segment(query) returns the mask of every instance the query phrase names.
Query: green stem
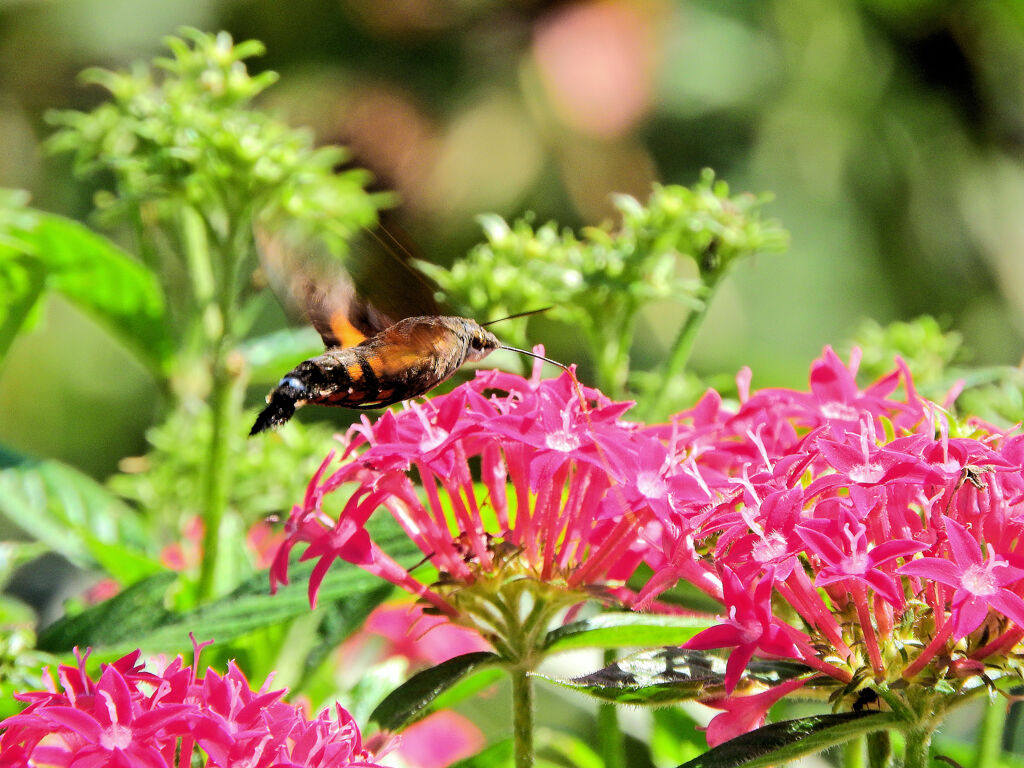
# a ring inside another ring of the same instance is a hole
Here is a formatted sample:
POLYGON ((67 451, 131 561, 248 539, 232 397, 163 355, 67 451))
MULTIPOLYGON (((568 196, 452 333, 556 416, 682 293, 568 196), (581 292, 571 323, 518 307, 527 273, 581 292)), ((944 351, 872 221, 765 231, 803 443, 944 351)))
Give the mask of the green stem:
POLYGON ((888 768, 891 766, 893 753, 889 731, 883 730, 870 733, 866 736, 867 748, 867 765, 871 768, 888 768))
POLYGON ((998 765, 1002 747, 1002 742, 1007 716, 1007 706, 1000 697, 995 700, 988 702, 976 744, 976 759, 974 763, 974 768, 993 768, 998 765))
POLYGON ((533 694, 532 683, 525 668, 521 666, 517 666, 511 669, 512 683, 513 709, 513 729, 515 764, 516 768, 532 768, 533 762, 533 694))
MULTIPOLYGON (((598 747, 604 768, 625 768, 626 763, 625 740, 618 720, 616 706, 607 702, 599 705, 597 716, 597 725, 598 747)), ((605 665, 615 662, 615 655, 613 651, 607 649, 604 654, 605 665)))
POLYGON ((231 471, 228 462, 228 446, 234 411, 234 392, 237 376, 231 371, 228 358, 233 348, 233 327, 236 296, 237 266, 243 258, 238 249, 237 230, 232 228, 218 244, 219 267, 215 309, 219 320, 209 326, 211 389, 210 397, 211 423, 210 441, 208 445, 206 473, 203 490, 204 529, 203 554, 197 591, 199 600, 203 602, 214 595, 218 581, 218 568, 220 561, 220 532, 228 505, 228 489, 231 471))
POLYGON ((865 740, 862 738, 857 738, 845 743, 842 748, 842 768, 864 768, 865 764, 865 740))
POLYGON ((905 731, 904 768, 928 768, 930 757, 930 748, 934 727, 931 723, 922 723, 905 731))
POLYGON ((619 302, 613 307, 604 307, 600 318, 592 318, 592 332, 587 334, 590 345, 596 356, 596 371, 598 388, 613 399, 619 399, 625 396, 630 362, 630 351, 635 323, 635 315, 639 308, 619 302))
POLYGON ((214 365, 210 404, 212 425, 207 452, 207 463, 203 489, 203 517, 204 523, 203 554, 197 591, 200 602, 207 600, 214 594, 217 582, 219 555, 220 531, 228 503, 228 439, 232 400, 232 381, 221 355, 217 355, 214 365))
POLYGON ((674 387, 674 382, 684 373, 695 343, 699 331, 706 317, 715 294, 724 276, 724 270, 718 269, 702 275, 703 288, 700 306, 690 311, 674 341, 664 369, 664 377, 660 391, 655 401, 655 406, 658 413, 669 406, 668 400, 674 387))

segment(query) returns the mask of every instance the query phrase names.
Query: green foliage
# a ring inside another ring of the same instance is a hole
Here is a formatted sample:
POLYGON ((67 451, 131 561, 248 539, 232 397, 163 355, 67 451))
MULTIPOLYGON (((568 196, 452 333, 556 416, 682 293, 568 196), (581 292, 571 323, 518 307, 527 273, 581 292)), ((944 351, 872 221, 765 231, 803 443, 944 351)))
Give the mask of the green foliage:
MULTIPOLYGON (((559 686, 618 704, 657 705, 683 701, 705 700, 724 696, 725 660, 700 651, 685 650, 674 644, 651 650, 641 650, 590 674, 568 680, 548 679, 559 686)), ((789 662, 769 662, 754 660, 744 669, 743 687, 763 688, 806 675, 810 670, 800 664, 789 662)), ((644 642, 640 646, 651 649, 651 644, 644 642)))
POLYGON ((9 628, 7 611, 0 611, 3 615, 0 621, 6 628, 0 632, 0 719, 17 713, 22 705, 13 698, 14 693, 29 690, 41 690, 44 686, 42 671, 45 667, 55 668, 56 659, 48 654, 39 651, 34 648, 34 635, 30 630, 23 628, 9 628))
MULTIPOLYGON (((960 363, 966 354, 962 347, 962 337, 957 331, 943 331, 939 322, 931 316, 922 316, 906 322, 897 321, 883 327, 873 320, 864 320, 851 342, 861 348, 863 355, 860 372, 867 381, 875 379, 892 369, 894 359, 898 356, 906 363, 921 394, 938 402, 945 401, 949 392, 958 392, 956 411, 963 417, 974 417, 1007 427, 1024 421, 1024 369, 1005 366, 965 367, 960 363)), ((968 423, 963 428, 969 433, 971 428, 968 423)))
POLYGON ((96 204, 105 213, 134 220, 142 203, 153 202, 157 215, 173 223, 183 204, 199 212, 211 233, 226 241, 256 212, 276 212, 310 224, 313 230, 339 247, 360 227, 374 222, 376 204, 363 190, 365 172, 334 173, 334 169, 345 157, 339 147, 314 148, 310 131, 293 128, 249 107, 251 101, 278 78, 273 71, 250 76, 244 60, 263 53, 263 44, 252 40, 234 45, 228 33, 209 35, 187 28, 180 37, 165 38, 172 57, 155 59, 153 67, 137 66, 130 71, 86 70, 82 81, 105 88, 112 98, 91 112, 53 112, 48 119, 61 128, 49 141, 51 151, 73 153, 75 172, 86 177, 103 173, 115 182, 111 194, 97 195, 96 204))
POLYGON ((977 372, 985 377, 979 386, 965 391, 958 400, 958 405, 965 414, 973 415, 992 423, 1010 426, 1024 422, 1024 367, 991 369, 977 372))
POLYGON ((552 631, 546 639, 545 648, 551 652, 590 647, 606 648, 666 646, 681 645, 701 630, 711 626, 711 620, 705 616, 680 616, 629 612, 615 613, 610 612, 562 626, 552 631))
POLYGON ((13 190, 0 190, 0 360, 19 332, 24 330, 35 308, 48 291, 56 292, 99 321, 130 349, 150 371, 159 374, 167 363, 170 351, 163 292, 152 274, 111 241, 66 218, 26 208, 27 195, 13 190))
MULTIPOLYGON (((107 572, 117 577, 138 577, 141 572, 136 566, 149 548, 140 522, 127 505, 90 477, 58 461, 35 459, 10 452, 1 452, 0 457, 0 513, 16 528, 82 567, 105 565, 107 572), (116 546, 136 554, 128 558, 123 551, 115 557, 108 557, 108 546, 116 546)), ((142 572, 151 573, 154 566, 151 562, 142 572)))
POLYGON ((844 713, 828 715, 821 715, 775 723, 753 730, 716 747, 698 757, 683 764, 678 768, 756 768, 783 764, 788 761, 819 753, 826 749, 893 726, 898 720, 892 713, 844 713))
MULTIPOLYGON (((639 311, 652 300, 669 299, 689 306, 691 313, 674 346, 665 374, 682 373, 696 329, 720 280, 740 261, 759 252, 780 252, 789 238, 777 221, 761 218, 760 209, 768 200, 767 196, 730 195, 728 186, 707 169, 692 188, 656 185, 646 205, 626 195, 614 199, 622 222, 587 228, 578 236, 551 223, 535 228, 528 216, 510 225, 496 215, 480 217, 487 240, 447 270, 427 263, 421 265, 439 284, 461 313, 475 317, 495 317, 551 306, 550 316, 581 329, 597 367, 597 383, 607 394, 620 397, 626 393, 631 349, 639 311), (679 258, 690 261, 697 278, 682 276, 679 258)), ((521 330, 515 343, 525 345, 521 330)))
MULTIPOLYGON (((167 420, 146 432, 151 448, 145 455, 121 461, 122 472, 108 479, 108 487, 121 497, 131 502, 158 527, 172 528, 174 538, 182 522, 202 516, 202 481, 206 459, 203 448, 211 440, 212 422, 209 406, 194 401, 183 405, 168 415, 167 420)), ((295 423, 261 440, 248 439, 241 429, 226 435, 227 449, 231 456, 234 481, 229 489, 228 506, 247 520, 255 521, 283 514, 303 495, 307 483, 323 459, 323 455, 331 444, 332 430, 325 425, 295 423)))
POLYGON ((375 222, 379 199, 364 192, 365 172, 334 172, 344 154, 338 147, 314 148, 312 135, 250 108, 251 101, 277 78, 272 71, 250 76, 245 61, 264 50, 257 41, 234 44, 230 35, 184 30, 181 37, 165 40, 172 56, 127 71, 87 70, 82 79, 106 89, 111 99, 89 112, 53 112, 48 118, 60 128, 49 141, 51 151, 73 153, 76 174, 96 178, 104 188, 94 198, 104 221, 127 223, 134 229, 140 252, 167 295, 176 355, 167 372, 166 389, 175 395, 175 418, 153 436, 159 454, 144 478, 117 481, 123 491, 148 505, 202 513, 205 531, 198 594, 204 598, 229 586, 232 577, 219 558, 221 540, 241 527, 230 519, 233 501, 288 506, 283 495, 295 489, 289 483, 268 494, 268 444, 249 450, 240 446, 240 411, 246 370, 237 350, 263 305, 260 291, 249 277, 254 267, 253 224, 274 227, 287 220, 289 229, 317 241, 339 256, 352 234, 375 222))
MULTIPOLYGON (((188 647, 188 633, 226 643, 255 631, 307 616, 310 610, 306 582, 299 580, 282 588, 277 595, 269 594, 267 572, 256 573, 223 598, 191 610, 177 611, 165 607, 168 591, 177 580, 177 574, 165 571, 139 581, 114 597, 77 614, 67 616, 46 628, 40 635, 38 647, 49 652, 67 652, 77 645, 126 651, 139 647, 157 651, 178 651, 188 647)), ((344 599, 351 614, 345 619, 345 635, 355 631, 368 613, 391 593, 391 588, 353 564, 332 569, 325 579, 319 598, 326 602, 344 599)), ((312 564, 296 569, 296 577, 308 579, 312 564)), ((292 648, 291 653, 312 652, 311 648, 292 648)))
POLYGON ((883 326, 873 320, 864 320, 853 336, 853 343, 862 349, 861 372, 868 378, 875 379, 892 370, 894 358, 898 356, 905 361, 918 384, 928 386, 942 379, 948 366, 962 356, 962 336, 954 331, 944 331, 936 319, 926 315, 905 322, 899 321, 883 326))
POLYGON ((462 680, 501 662, 500 656, 489 652, 474 652, 461 655, 418 673, 386 697, 371 715, 371 720, 379 724, 382 729, 396 730, 427 714, 432 704, 439 695, 449 690, 462 680))
MULTIPOLYGON (((73 154, 75 174, 94 181, 99 221, 133 234, 139 259, 79 223, 26 207, 25 193, 0 191, 0 357, 29 325, 47 292, 56 292, 99 321, 143 363, 166 395, 162 421, 149 432, 150 453, 122 461, 122 471, 105 486, 62 464, 4 452, 0 464, 0 513, 38 543, 19 546, 19 553, 49 548, 81 567, 104 572, 123 588, 115 598, 70 614, 48 628, 39 646, 67 651, 72 645, 127 646, 174 649, 186 646, 188 629, 220 639, 227 654, 231 644, 309 616, 305 587, 286 588, 276 599, 267 595, 267 574, 256 573, 243 536, 250 523, 285 511, 299 498, 330 443, 330 431, 299 426, 258 441, 247 440, 241 424, 249 355, 257 365, 275 366, 283 356, 281 338, 246 338, 268 300, 260 282, 250 278, 256 266, 252 231, 257 218, 267 227, 287 219, 291 230, 341 255, 351 234, 374 222, 382 197, 364 192, 365 172, 335 172, 345 155, 339 147, 314 148, 312 135, 250 108, 252 100, 277 79, 272 71, 250 76, 245 60, 262 52, 262 45, 185 29, 181 37, 166 39, 171 56, 124 71, 88 70, 82 79, 105 89, 110 99, 88 112, 53 112, 48 119, 60 128, 49 141, 50 151, 73 154), (180 542, 182 529, 198 517, 205 532, 202 543, 192 541, 181 575, 168 572, 157 558, 164 546, 180 542)), ((310 634, 303 676, 311 673, 389 591, 364 573, 341 570, 326 581, 322 601, 346 600, 310 634)))

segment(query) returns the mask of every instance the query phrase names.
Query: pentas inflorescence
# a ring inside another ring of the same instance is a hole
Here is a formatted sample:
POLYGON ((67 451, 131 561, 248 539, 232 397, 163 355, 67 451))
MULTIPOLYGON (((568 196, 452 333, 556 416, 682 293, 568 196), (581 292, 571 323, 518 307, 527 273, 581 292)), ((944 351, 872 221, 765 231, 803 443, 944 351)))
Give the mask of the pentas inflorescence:
MULTIPOLYGON (((705 503, 678 502, 661 522, 661 540, 647 559, 656 572, 636 605, 642 607, 682 577, 724 602, 726 621, 697 635, 686 646, 693 649, 731 648, 724 693, 735 690, 752 655, 797 659, 817 671, 815 685, 832 683, 834 700, 852 706, 861 688, 870 687, 891 706, 940 716, 960 695, 981 688, 984 680, 1022 672, 1012 651, 1024 635, 1024 564, 1021 535, 1024 530, 1024 436, 1007 434, 981 422, 952 423, 945 409, 918 396, 904 364, 862 392, 855 381, 859 352, 855 349, 848 367, 829 349, 811 368, 810 393, 772 388, 749 394, 749 371, 740 374, 740 406, 727 411, 716 393, 710 391, 695 407, 654 430, 666 440, 686 446, 686 461, 695 463, 714 496, 705 503)), ((726 709, 715 742, 754 725, 778 696, 799 686, 791 681, 784 690, 759 694, 759 706, 740 700, 718 704, 726 709)))
POLYGON ((60 666, 58 673, 60 687, 48 676, 48 690, 17 695, 29 705, 20 713, 0 722, 0 767, 45 766, 183 768, 200 765, 258 768, 298 768, 379 767, 362 744, 359 730, 349 714, 338 705, 333 718, 327 709, 311 720, 303 714, 302 708, 282 701, 284 690, 252 689, 242 672, 232 662, 223 676, 209 669, 201 677, 196 674, 201 646, 196 646, 195 666, 189 667, 178 657, 158 673, 141 664, 139 650, 105 666, 97 681, 85 672, 85 657, 80 657, 78 666, 60 666))
POLYGON ((421 597, 437 610, 481 632, 506 658, 522 660, 534 647, 514 626, 525 608, 537 633, 548 628, 549 620, 562 609, 593 597, 609 599, 642 560, 640 529, 655 516, 643 500, 646 484, 658 486, 672 465, 663 441, 619 420, 629 403, 613 403, 591 390, 582 390, 570 374, 551 380, 540 379, 538 366, 531 380, 493 370, 448 394, 383 415, 375 424, 367 420, 353 428, 341 467, 328 474, 329 454, 287 524, 288 536, 270 572, 275 584, 286 580, 289 555, 295 544, 308 543, 303 559, 318 558, 309 586, 312 600, 329 565, 337 558, 353 562, 421 597), (431 561, 437 575, 429 584, 417 579, 373 543, 363 524, 380 507, 386 508, 431 561), (352 492, 336 517, 324 510, 324 499, 344 486, 352 492), (522 641, 514 648, 507 643, 514 634, 522 641))
POLYGON ((340 467, 328 473, 329 455, 293 513, 271 575, 283 582, 292 547, 307 543, 303 557, 319 559, 310 584, 311 598, 334 559, 352 561, 408 590, 458 622, 476 627, 504 655, 515 604, 528 592, 534 619, 538 603, 560 609, 598 595, 643 610, 658 610, 660 595, 685 580, 724 604, 724 619, 688 642, 689 649, 731 649, 719 705, 727 710, 711 735, 715 742, 753 725, 777 698, 812 680, 815 692, 830 691, 838 705, 852 706, 861 688, 872 687, 892 708, 913 688, 938 696, 973 690, 994 676, 1019 673, 1012 651, 1024 636, 1024 470, 1024 439, 983 424, 951 421, 945 409, 920 397, 904 364, 862 391, 855 382, 859 351, 847 366, 829 349, 812 365, 809 392, 770 388, 751 394, 749 370, 739 374, 740 405, 729 410, 714 391, 664 425, 644 425, 623 420, 628 404, 611 402, 589 389, 582 399, 570 374, 549 381, 488 371, 450 393, 354 427, 340 467), (418 579, 380 550, 363 526, 379 507, 391 512, 439 573, 430 584, 418 579), (753 693, 742 674, 752 656, 800 660, 810 673, 764 693, 726 700, 729 693, 753 693), (654 575, 637 593, 623 587, 642 561, 654 575), (352 491, 339 514, 328 513, 324 500, 344 486, 352 491))

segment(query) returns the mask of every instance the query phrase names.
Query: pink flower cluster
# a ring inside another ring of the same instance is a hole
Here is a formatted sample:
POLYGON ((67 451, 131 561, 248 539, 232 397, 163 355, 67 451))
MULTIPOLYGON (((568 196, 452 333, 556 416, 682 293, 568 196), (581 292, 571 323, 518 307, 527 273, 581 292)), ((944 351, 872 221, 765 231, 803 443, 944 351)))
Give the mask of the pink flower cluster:
POLYGON ((60 666, 58 673, 61 689, 49 677, 47 690, 17 695, 29 704, 23 711, 0 722, 0 766, 14 768, 43 765, 83 768, 188 768, 195 765, 243 765, 247 768, 322 768, 344 766, 377 766, 362 746, 360 732, 349 714, 338 705, 334 719, 325 709, 317 718, 307 720, 300 708, 281 701, 284 690, 253 690, 241 671, 232 663, 223 677, 209 669, 203 677, 196 676, 200 646, 196 646, 196 667, 185 666, 179 656, 160 673, 148 671, 140 663, 138 650, 105 667, 96 682, 85 672, 85 658, 80 658, 78 667, 60 666))
POLYGON ((678 503, 664 523, 659 556, 649 559, 656 573, 641 599, 647 601, 682 576, 704 587, 719 581, 721 588, 707 590, 728 607, 728 621, 691 640, 690 648, 734 647, 728 681, 731 688, 753 652, 795 658, 842 680, 866 667, 873 679, 913 678, 948 640, 959 641, 985 625, 987 642, 953 661, 960 668, 1010 646, 1024 635, 1024 551, 1020 535, 1024 530, 1024 435, 1008 436, 984 424, 953 425, 943 409, 919 397, 904 365, 863 391, 856 386, 857 352, 849 368, 829 349, 812 367, 810 393, 770 388, 744 397, 736 413, 724 410, 715 392, 659 430, 665 439, 682 442, 715 496, 710 503, 678 503), (931 642, 910 665, 901 664, 892 640, 903 642, 908 615, 928 620, 912 622, 917 640, 930 635, 931 642), (771 595, 780 595, 791 610, 786 622, 772 615, 771 595), (818 648, 825 641, 842 666, 823 664, 818 648), (953 428, 972 432, 969 436, 951 436, 953 428), (901 384, 903 397, 892 397, 901 384))
MULTIPOLYGON (((982 674, 993 656, 1005 657, 1024 637, 1024 437, 977 422, 952 420, 945 408, 920 397, 904 364, 863 391, 856 382, 859 351, 847 366, 828 348, 811 367, 809 392, 769 388, 751 394, 749 370, 739 375, 739 406, 729 409, 714 390, 666 424, 646 426, 621 420, 629 404, 611 403, 589 389, 585 409, 570 376, 545 381, 489 371, 446 395, 355 427, 340 467, 328 474, 329 455, 289 520, 286 540, 274 564, 272 578, 283 582, 291 548, 305 542, 304 558, 318 558, 310 596, 335 558, 356 563, 455 615, 453 595, 484 578, 526 577, 569 591, 599 588, 639 610, 659 609, 659 595, 684 580, 722 602, 723 621, 690 640, 692 649, 731 648, 724 692, 735 691, 752 656, 798 660, 854 698, 858 688, 882 683, 921 684, 982 674), (440 572, 433 585, 418 581, 377 547, 363 526, 378 507, 389 511, 440 572), (654 574, 638 594, 621 587, 643 561, 654 574), (339 513, 328 512, 324 502, 343 485, 352 490, 339 513)), ((746 702, 737 720, 747 723, 798 680, 746 702)))
POLYGON ((642 560, 640 528, 653 517, 645 493, 666 497, 670 482, 661 478, 672 466, 664 442, 618 420, 629 403, 612 403, 590 391, 583 392, 568 373, 554 380, 540 380, 539 367, 532 380, 492 370, 449 394, 384 414, 375 424, 366 420, 354 429, 341 466, 329 474, 330 454, 310 483, 303 503, 295 507, 287 524, 287 537, 270 572, 274 584, 286 581, 290 550, 300 543, 308 544, 302 559, 318 558, 309 587, 312 601, 328 566, 337 558, 354 563, 424 598, 449 616, 455 613, 444 584, 470 585, 480 579, 525 577, 575 593, 592 584, 622 583, 642 560), (372 541, 364 526, 371 513, 385 507, 441 573, 436 590, 416 580, 372 541), (352 490, 339 513, 330 513, 323 508, 329 495, 345 486, 352 490), (594 401, 584 408, 583 396, 594 401))

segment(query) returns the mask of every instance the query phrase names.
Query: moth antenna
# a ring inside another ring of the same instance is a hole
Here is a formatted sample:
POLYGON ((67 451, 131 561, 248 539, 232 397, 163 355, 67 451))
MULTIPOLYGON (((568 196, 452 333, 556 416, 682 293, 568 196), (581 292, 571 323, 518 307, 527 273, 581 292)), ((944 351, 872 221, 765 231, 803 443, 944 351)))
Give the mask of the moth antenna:
POLYGON ((572 373, 569 367, 564 364, 552 359, 536 353, 515 347, 504 345, 502 345, 498 348, 526 355, 543 361, 556 366, 571 374, 572 373))
POLYGON ((365 232, 382 247, 385 252, 419 283, 428 289, 432 294, 437 288, 418 270, 410 263, 417 257, 384 222, 378 222, 377 226, 364 228, 365 232))
POLYGON ((484 327, 508 320, 531 315, 542 313, 547 311, 553 308, 553 306, 549 306, 541 308, 525 311, 513 314, 486 322, 479 324, 484 327))

